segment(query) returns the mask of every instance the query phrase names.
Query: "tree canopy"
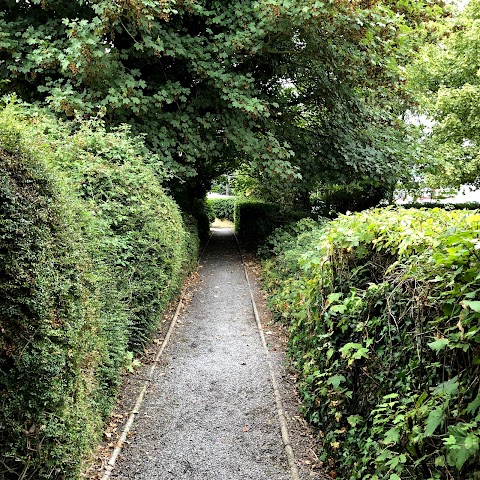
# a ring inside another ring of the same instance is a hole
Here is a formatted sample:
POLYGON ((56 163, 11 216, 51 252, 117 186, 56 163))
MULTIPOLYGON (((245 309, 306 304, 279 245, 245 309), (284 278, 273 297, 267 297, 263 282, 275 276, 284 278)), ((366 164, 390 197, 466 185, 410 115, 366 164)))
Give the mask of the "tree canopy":
POLYGON ((415 86, 420 90, 418 110, 433 120, 433 124, 427 138, 428 146, 431 151, 431 160, 427 163, 435 174, 429 178, 433 186, 458 186, 465 183, 480 185, 480 64, 480 0, 470 0, 465 9, 455 16, 437 26, 438 32, 434 42, 428 44, 423 47, 417 60, 410 69, 410 75, 415 86))
POLYGON ((203 196, 214 177, 244 165, 262 179, 300 192, 311 189, 314 182, 351 180, 366 177, 377 183, 392 182, 401 173, 406 134, 399 118, 409 104, 402 68, 418 44, 422 22, 442 15, 443 0, 364 1, 260 0, 256 1, 232 0, 118 0, 112 1, 4 0, 0 20, 0 89, 5 93, 14 91, 24 100, 44 104, 64 117, 102 115, 109 125, 130 124, 135 134, 144 134, 148 145, 158 157, 158 168, 163 172, 167 167, 178 195, 182 183, 193 196, 203 196))

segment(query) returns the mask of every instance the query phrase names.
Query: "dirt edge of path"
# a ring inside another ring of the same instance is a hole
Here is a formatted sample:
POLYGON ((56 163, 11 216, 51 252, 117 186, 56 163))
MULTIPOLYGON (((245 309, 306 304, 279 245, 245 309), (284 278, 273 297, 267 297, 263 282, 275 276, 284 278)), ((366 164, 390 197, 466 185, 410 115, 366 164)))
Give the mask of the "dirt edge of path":
MULTIPOLYGON (((93 453, 86 470, 82 473, 81 477, 90 480, 101 480, 106 471, 109 460, 121 436, 127 420, 135 405, 138 396, 145 382, 149 370, 155 359, 157 352, 165 337, 180 300, 180 295, 171 302, 164 315, 151 341, 146 347, 142 355, 138 355, 136 359, 140 363, 140 367, 136 367, 132 372, 124 372, 122 376, 122 383, 114 410, 105 424, 101 442, 93 453)), ((181 312, 187 308, 197 287, 200 277, 198 267, 186 280, 184 287, 185 291, 181 307, 181 312)))
POLYGON ((249 276, 256 305, 259 312, 270 352, 274 355, 273 365, 283 403, 293 450, 295 454, 297 466, 303 479, 332 480, 330 476, 325 473, 322 462, 318 459, 316 438, 317 434, 313 427, 309 425, 300 413, 301 402, 298 392, 298 377, 297 373, 291 364, 286 354, 286 348, 288 340, 288 334, 284 326, 273 320, 273 316, 267 305, 267 296, 261 287, 261 265, 258 259, 252 255, 242 252, 249 276))

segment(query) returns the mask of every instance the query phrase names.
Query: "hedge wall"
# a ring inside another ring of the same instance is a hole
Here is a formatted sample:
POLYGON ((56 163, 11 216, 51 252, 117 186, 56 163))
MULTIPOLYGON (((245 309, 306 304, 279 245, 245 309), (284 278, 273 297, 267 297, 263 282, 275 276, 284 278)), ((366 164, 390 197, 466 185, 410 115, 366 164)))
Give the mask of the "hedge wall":
POLYGON ((291 333, 289 351, 300 374, 304 409, 307 418, 320 429, 320 458, 336 479, 477 479, 480 474, 480 258, 479 254, 480 214, 476 212, 432 210, 395 210, 390 208, 341 217, 327 225, 302 233, 294 246, 287 240, 285 250, 265 264, 265 282, 270 294, 270 302, 278 317, 287 323, 291 333))
POLYGON ((212 209, 214 217, 220 219, 226 219, 234 222, 234 217, 236 198, 234 197, 220 197, 218 198, 209 198, 207 201, 208 207, 212 209))
POLYGON ((251 251, 255 251, 265 242, 267 238, 275 229, 292 222, 308 216, 305 212, 286 211, 281 211, 279 207, 275 204, 253 199, 238 199, 235 204, 234 216, 235 230, 244 248, 251 251))
POLYGON ((421 208, 426 209, 439 208, 449 210, 473 210, 480 209, 480 202, 449 203, 430 202, 414 202, 400 205, 401 208, 413 208, 417 209, 421 208))
POLYGON ((103 343, 99 332, 101 328, 98 300, 91 282, 92 263, 86 251, 78 222, 79 202, 69 194, 51 168, 22 144, 21 131, 13 122, 0 121, 0 410, 0 477, 5 478, 56 478, 73 478, 79 471, 79 462, 96 439, 101 420, 94 396, 98 383, 94 372, 98 369, 103 343))
POLYGON ((64 125, 45 116, 10 105, 0 112, 0 478, 76 479, 101 435, 103 422, 115 399, 122 369, 129 360, 128 350, 142 348, 161 317, 166 305, 178 289, 188 269, 193 265, 198 245, 193 222, 186 226, 174 202, 166 196, 149 168, 143 144, 121 129, 107 133, 101 124, 64 125))
POLYGON ((141 350, 158 324, 161 314, 182 283, 188 269, 184 266, 196 253, 187 251, 188 236, 180 213, 174 201, 165 194, 135 143, 123 129, 107 133, 101 125, 85 125, 70 135, 69 142, 60 142, 66 133, 61 129, 54 134, 50 129, 49 138, 58 137, 59 142, 55 154, 54 164, 68 176, 90 215, 100 220, 98 225, 102 231, 89 235, 95 248, 91 255, 100 256, 108 268, 108 277, 117 279, 115 288, 127 312, 127 325, 120 329, 128 333, 128 349, 136 351, 141 350))

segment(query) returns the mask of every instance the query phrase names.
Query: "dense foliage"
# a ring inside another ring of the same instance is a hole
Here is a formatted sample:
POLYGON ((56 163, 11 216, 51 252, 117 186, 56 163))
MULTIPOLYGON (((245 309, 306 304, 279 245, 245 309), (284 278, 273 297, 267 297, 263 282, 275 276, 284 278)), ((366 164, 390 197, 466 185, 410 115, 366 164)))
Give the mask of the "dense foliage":
POLYGON ((0 477, 5 478, 75 478, 102 431, 102 422, 113 406, 122 371, 131 357, 129 350, 142 347, 194 260, 196 247, 195 232, 187 233, 177 208, 161 189, 156 178, 143 162, 147 152, 140 140, 131 138, 122 129, 109 133, 92 122, 66 126, 41 113, 10 105, 0 111, 0 455, 0 477))
POLYGON ((325 217, 333 218, 341 213, 361 211, 370 208, 378 206, 381 202, 390 200, 393 192, 392 185, 388 185, 379 183, 372 183, 368 180, 356 181, 358 182, 328 185, 311 194, 311 202, 313 210, 318 214, 325 217))
POLYGON ((235 230, 244 248, 251 251, 256 251, 257 248, 262 245, 270 234, 277 228, 306 216, 305 212, 287 211, 281 211, 278 206, 275 204, 253 199, 239 198, 235 204, 234 218, 235 230))
POLYGON ((465 183, 480 185, 480 113, 478 107, 480 100, 480 78, 478 74, 480 67, 480 0, 470 0, 464 10, 449 20, 437 26, 438 32, 434 43, 425 45, 421 51, 417 61, 409 70, 413 87, 419 90, 419 99, 418 112, 428 115, 433 122, 433 126, 428 128, 427 137, 430 150, 428 158, 424 159, 424 171, 431 186, 459 186, 465 183))
POLYGON ((61 126, 56 132, 50 124, 47 141, 55 148, 54 164, 66 174, 78 192, 90 214, 99 220, 98 231, 91 231, 94 250, 91 255, 103 258, 110 277, 115 279, 115 288, 128 314, 127 324, 120 329, 128 334, 129 349, 137 351, 141 349, 158 323, 159 317, 181 284, 190 265, 186 265, 195 255, 195 249, 187 252, 187 243, 190 239, 184 228, 184 223, 177 206, 164 192, 155 176, 146 163, 149 159, 143 145, 128 135, 128 130, 120 129, 107 133, 101 123, 87 122, 71 133, 69 124, 61 126))
POLYGON ((225 219, 229 220, 233 222, 234 220, 235 203, 236 201, 235 197, 214 197, 207 200, 209 206, 213 211, 215 218, 221 219, 225 219))
POLYGON ((292 201, 320 180, 350 181, 363 176, 389 183, 406 170, 401 166, 409 141, 399 117, 408 105, 402 69, 422 37, 422 22, 442 15, 443 0, 368 1, 334 0, 260 0, 249 2, 238 0, 161 0, 110 1, 5 0, 0 15, 0 90, 17 93, 23 100, 40 102, 65 117, 73 117, 76 111, 83 115, 103 115, 108 125, 130 124, 135 133, 145 132, 148 144, 175 177, 170 180, 184 206, 192 206, 191 197, 202 198, 213 179, 243 163, 277 199, 279 185, 292 201))
POLYGON ((289 350, 300 373, 304 409, 308 419, 320 428, 321 459, 342 479, 473 479, 478 477, 480 461, 480 314, 479 247, 480 217, 479 213, 466 211, 383 209, 347 216, 300 234, 294 244, 288 235, 284 250, 277 245, 275 258, 267 262, 265 278, 275 312, 287 324, 291 334, 289 350))
MULTIPOLYGON (((327 219, 318 220, 316 221, 311 218, 304 218, 292 223, 287 223, 283 226, 276 229, 269 235, 257 251, 257 255, 262 259, 266 259, 275 256, 283 255, 285 260, 285 252, 292 249, 294 250, 299 247, 300 235, 304 242, 307 237, 307 243, 311 241, 310 234, 315 235, 321 225, 327 221, 327 219)), ((295 265, 297 260, 295 256, 295 265)))
POLYGON ((64 474, 74 476, 85 453, 96 439, 101 419, 96 404, 99 399, 99 386, 94 373, 98 367, 105 340, 102 336, 97 297, 91 283, 92 267, 77 222, 79 203, 65 189, 52 170, 23 144, 18 126, 3 119, 0 125, 0 227, 1 231, 0 244, 1 274, 0 289, 0 454, 0 477, 13 479, 33 475, 37 478, 57 478, 64 474))

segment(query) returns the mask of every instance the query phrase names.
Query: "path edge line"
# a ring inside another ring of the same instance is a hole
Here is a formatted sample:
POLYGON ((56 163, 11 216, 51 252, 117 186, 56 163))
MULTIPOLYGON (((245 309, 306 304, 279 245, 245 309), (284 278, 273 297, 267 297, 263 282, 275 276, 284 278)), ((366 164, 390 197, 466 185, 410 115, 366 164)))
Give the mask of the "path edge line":
POLYGON ((118 457, 121 451, 137 415, 138 415, 147 390, 162 354, 169 342, 175 328, 186 293, 187 287, 186 283, 182 289, 175 313, 172 319, 168 330, 161 344, 141 390, 137 397, 136 402, 125 425, 120 438, 117 442, 117 446, 112 453, 107 464, 106 470, 101 480, 109 480, 113 471, 118 457))
POLYGON ((282 399, 272 362, 270 352, 266 340, 263 327, 253 293, 251 284, 243 254, 240 245, 238 238, 234 231, 234 235, 241 258, 242 263, 244 270, 257 327, 266 356, 267 362, 269 369, 271 380, 276 402, 278 419, 280 426, 284 449, 290 469, 292 480, 300 480, 298 468, 296 463, 295 456, 290 439, 289 430, 282 399))
MULTIPOLYGON (((177 321, 188 286, 186 278, 183 286, 181 292, 176 309, 168 330, 158 350, 147 377, 140 392, 137 397, 136 402, 125 425, 120 438, 117 442, 117 446, 112 453, 106 467, 106 471, 100 480, 106 480, 110 479, 118 457, 134 422, 136 416, 139 412, 145 396, 148 387, 152 379, 155 370, 162 354, 168 344, 176 325, 177 321)), ((210 242, 211 234, 204 246, 203 250, 199 253, 197 261, 197 272, 200 264, 200 260, 203 256, 210 242)))

